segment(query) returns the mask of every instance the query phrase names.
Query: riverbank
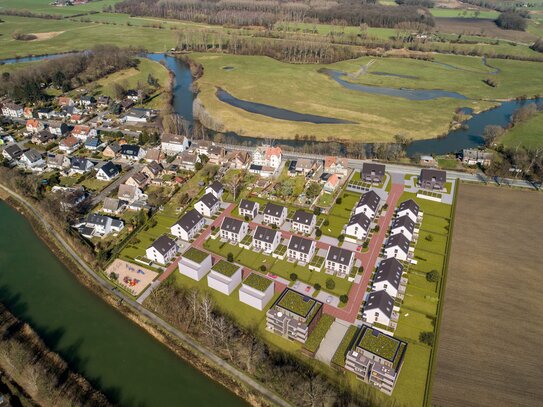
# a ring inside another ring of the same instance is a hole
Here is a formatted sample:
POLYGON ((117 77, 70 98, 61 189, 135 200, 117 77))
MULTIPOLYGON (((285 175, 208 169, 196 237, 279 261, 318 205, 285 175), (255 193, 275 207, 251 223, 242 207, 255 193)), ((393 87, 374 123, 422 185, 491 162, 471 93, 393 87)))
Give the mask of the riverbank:
POLYGON ((256 390, 258 383, 251 383, 251 379, 238 372, 230 366, 213 355, 211 351, 200 346, 180 332, 165 323, 150 312, 127 298, 122 293, 110 291, 110 286, 91 270, 87 270, 80 264, 78 259, 72 257, 58 240, 53 230, 49 230, 35 216, 30 208, 25 207, 21 202, 10 197, 7 202, 29 220, 36 234, 77 278, 84 285, 103 300, 134 322, 175 353, 210 378, 219 383, 252 405, 270 405, 268 398, 272 399, 274 404, 287 405, 271 393, 264 397, 259 391, 265 392, 264 388, 256 390))

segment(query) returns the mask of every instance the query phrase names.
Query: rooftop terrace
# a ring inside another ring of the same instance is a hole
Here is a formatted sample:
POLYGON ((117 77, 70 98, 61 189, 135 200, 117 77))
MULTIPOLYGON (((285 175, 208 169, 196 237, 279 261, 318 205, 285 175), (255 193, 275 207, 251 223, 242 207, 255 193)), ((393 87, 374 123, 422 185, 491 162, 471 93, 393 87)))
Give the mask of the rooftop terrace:
POLYGON ((272 281, 266 278, 255 273, 251 273, 242 283, 257 290, 263 292, 273 283, 272 281))
POLYGON ((236 265, 228 262, 224 260, 221 260, 213 266, 212 269, 213 270, 227 277, 232 277, 235 272, 240 268, 236 265))
POLYGON ((193 247, 190 247, 183 255, 183 257, 194 262, 199 264, 203 262, 209 255, 208 253, 204 252, 193 247))

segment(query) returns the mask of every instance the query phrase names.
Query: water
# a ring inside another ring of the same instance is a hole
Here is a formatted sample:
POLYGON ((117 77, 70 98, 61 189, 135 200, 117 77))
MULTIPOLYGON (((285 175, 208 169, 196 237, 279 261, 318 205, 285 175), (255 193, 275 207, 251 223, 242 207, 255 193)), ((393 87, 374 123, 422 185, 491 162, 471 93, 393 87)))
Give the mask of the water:
POLYGON ((69 52, 71 53, 54 54, 38 56, 32 56, 17 58, 13 58, 0 60, 0 65, 7 64, 25 63, 30 62, 34 62, 46 60, 56 59, 67 56, 76 54, 76 52, 69 52))
POLYGON ((73 369, 82 374, 114 402, 124 406, 203 406, 219 404, 228 407, 236 407, 246 405, 243 401, 187 364, 149 335, 88 290, 66 269, 33 232, 26 219, 0 200, 0 300, 19 318, 29 323, 38 333, 49 347, 63 356, 73 369))
POLYGON ((369 74, 378 76, 395 77, 405 79, 420 79, 416 76, 401 74, 397 74, 379 71, 375 71, 373 72, 369 72, 369 74))

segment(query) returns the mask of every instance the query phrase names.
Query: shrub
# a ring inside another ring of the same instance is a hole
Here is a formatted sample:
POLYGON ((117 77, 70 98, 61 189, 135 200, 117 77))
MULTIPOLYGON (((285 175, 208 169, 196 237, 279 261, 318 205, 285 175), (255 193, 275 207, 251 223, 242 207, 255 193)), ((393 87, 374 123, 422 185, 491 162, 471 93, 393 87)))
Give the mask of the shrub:
POLYGON ((320 237, 322 234, 322 232, 320 228, 317 228, 315 232, 316 236, 316 237, 320 237))
POLYGON ((419 340, 420 342, 428 345, 431 346, 433 345, 434 337, 434 333, 432 332, 421 332, 419 335, 419 340))
POLYGON ((434 241, 433 240, 433 236, 432 234, 428 234, 425 238, 425 240, 429 241, 430 242, 434 241))
POLYGON ((363 249, 368 248, 369 244, 369 243, 367 240, 363 242, 362 247, 365 248, 363 249))
POLYGON ((296 273, 291 273, 290 276, 289 275, 291 281, 295 281, 299 278, 298 277, 296 273))
POLYGON ((345 236, 342 234, 338 236, 338 240, 339 242, 343 242, 345 240, 345 236))
POLYGON ((234 260, 234 256, 232 252, 229 252, 227 255, 227 261, 229 262, 233 262, 234 260))
POLYGON ((338 197, 335 202, 336 202, 336 204, 340 205, 342 202, 342 198, 340 197, 338 197))
POLYGON ((358 273, 363 274, 364 270, 364 267, 362 266, 361 265, 358 271, 358 273))
POLYGON ((315 207, 314 211, 313 211, 316 216, 319 216, 321 213, 321 208, 319 207, 315 207))
POLYGON ((331 290, 335 288, 335 284, 336 285, 334 280, 330 278, 329 277, 326 281, 326 288, 331 290))
POLYGON ((344 294, 340 296, 340 302, 344 304, 348 302, 349 298, 348 299, 348 295, 344 294))
POLYGON ((264 272, 267 270, 266 266, 265 265, 261 265, 260 268, 261 271, 264 272))
POLYGON ((330 220, 326 219, 323 221, 323 225, 325 226, 329 226, 329 221, 330 220))
POLYGON ((497 19, 496 24, 503 29, 508 30, 516 30, 523 31, 526 29, 527 23, 523 16, 518 13, 514 11, 506 11, 501 13, 497 19))
POLYGON ((247 215, 246 216, 245 214, 244 219, 247 223, 250 219, 251 218, 247 215))
POLYGON ((316 291, 321 290, 321 285, 319 283, 315 283, 313 286, 313 287, 316 291))
POLYGON ((379 232, 380 228, 379 224, 378 226, 377 224, 374 228, 375 233, 376 232, 379 232))
POLYGON ((439 275, 437 271, 435 270, 433 270, 426 274, 426 280, 430 282, 437 282, 439 279, 439 275))
POLYGON ((214 225, 211 226, 211 231, 214 231, 216 228, 216 226, 214 225))

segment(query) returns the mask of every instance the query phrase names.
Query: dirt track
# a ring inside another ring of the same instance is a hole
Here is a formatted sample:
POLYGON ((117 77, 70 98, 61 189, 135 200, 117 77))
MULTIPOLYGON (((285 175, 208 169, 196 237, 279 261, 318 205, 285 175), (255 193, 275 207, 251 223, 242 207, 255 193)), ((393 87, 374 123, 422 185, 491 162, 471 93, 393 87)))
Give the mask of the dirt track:
POLYGON ((451 259, 449 269, 431 404, 439 406, 543 406, 543 387, 542 383, 543 361, 541 357, 543 342, 543 239, 541 233, 543 229, 543 193, 468 185, 461 185, 455 219, 451 259))

